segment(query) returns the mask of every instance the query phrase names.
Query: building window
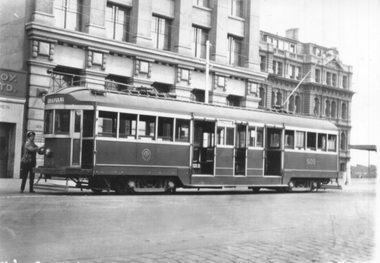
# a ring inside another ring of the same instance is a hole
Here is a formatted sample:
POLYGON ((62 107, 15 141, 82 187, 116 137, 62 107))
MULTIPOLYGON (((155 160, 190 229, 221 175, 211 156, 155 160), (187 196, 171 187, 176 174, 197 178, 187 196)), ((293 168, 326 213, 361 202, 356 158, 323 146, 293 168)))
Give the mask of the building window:
POLYGON ((122 41, 128 41, 129 37, 129 10, 126 8, 118 6, 111 4, 107 4, 106 15, 106 26, 107 36, 108 38, 117 40, 122 41))
POLYGON ((289 100, 288 110, 291 112, 294 112, 295 104, 294 96, 292 95, 289 100))
POLYGON ((341 150, 346 150, 346 136, 345 132, 342 132, 341 135, 341 142, 340 146, 341 150))
POLYGON ((241 66, 242 62, 242 40, 237 38, 230 36, 228 38, 228 60, 230 65, 239 66, 241 66))
POLYGON ((289 71, 288 74, 291 79, 295 79, 295 66, 293 65, 289 65, 288 70, 289 71))
POLYGON ((330 101, 328 100, 326 100, 325 111, 325 115, 326 117, 330 117, 330 101))
POLYGON ((314 100, 314 114, 318 116, 320 115, 320 110, 319 112, 320 105, 319 100, 320 99, 316 98, 314 100))
POLYGON ((332 74, 332 86, 337 87, 337 75, 336 74, 332 74))
POLYGON ((274 61, 273 62, 273 73, 277 75, 282 76, 283 74, 283 64, 282 62, 274 61))
POLYGON ((240 105, 240 97, 231 95, 230 95, 226 97, 227 101, 227 105, 230 106, 239 107, 240 105))
POLYGON ((204 29, 196 27, 193 27, 192 47, 193 55, 194 57, 201 58, 206 58, 206 43, 208 39, 208 32, 204 29))
POLYGON ((320 83, 321 81, 320 77, 321 75, 321 71, 319 69, 315 69, 315 82, 320 83))
POLYGON ((262 87, 260 87, 259 90, 259 96, 261 100, 260 99, 259 106, 264 107, 265 105, 265 89, 262 87))
POLYGON ((239 17, 243 17, 243 0, 231 0, 231 15, 234 16, 239 17))
POLYGON ((83 6, 83 0, 54 0, 54 14, 57 28, 58 27, 71 30, 81 31, 82 22, 83 6))
POLYGON ((210 6, 210 0, 193 0, 193 4, 196 5, 209 8, 210 6))
POLYGON ((296 96, 295 103, 295 111, 297 114, 301 113, 301 100, 300 96, 296 96))
POLYGON ((331 86, 332 82, 332 74, 330 72, 326 72, 326 84, 330 86, 331 86))
POLYGON ((152 18, 152 37, 153 47, 159 49, 165 50, 169 50, 170 46, 170 24, 169 20, 162 18, 154 16, 152 18))
POLYGON ((336 103, 334 100, 331 104, 331 116, 332 118, 336 118, 336 103))
POLYGON ((347 107, 346 103, 343 103, 342 106, 342 119, 345 120, 347 119, 347 107))
POLYGON ((266 56, 261 56, 260 54, 260 68, 261 72, 266 72, 266 56))
POLYGON ((276 95, 278 96, 276 96, 277 98, 276 105, 279 106, 283 105, 282 104, 282 94, 279 90, 276 95))
POLYGON ((344 89, 347 89, 348 87, 348 77, 347 76, 343 76, 342 79, 342 85, 344 89))

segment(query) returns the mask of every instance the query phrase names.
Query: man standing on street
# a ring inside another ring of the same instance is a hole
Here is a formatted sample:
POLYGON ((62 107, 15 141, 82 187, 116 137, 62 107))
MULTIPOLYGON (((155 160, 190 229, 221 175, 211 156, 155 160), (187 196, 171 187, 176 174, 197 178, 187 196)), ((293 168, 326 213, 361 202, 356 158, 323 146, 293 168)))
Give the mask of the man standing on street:
POLYGON ((43 147, 38 147, 34 142, 35 137, 35 133, 33 132, 28 132, 27 134, 27 138, 28 138, 24 146, 24 154, 21 161, 22 169, 21 176, 22 174, 22 182, 20 190, 20 193, 23 193, 28 175, 28 173, 30 174, 29 183, 29 189, 30 193, 35 193, 34 189, 33 191, 34 177, 33 169, 36 165, 36 153, 43 154, 43 147))

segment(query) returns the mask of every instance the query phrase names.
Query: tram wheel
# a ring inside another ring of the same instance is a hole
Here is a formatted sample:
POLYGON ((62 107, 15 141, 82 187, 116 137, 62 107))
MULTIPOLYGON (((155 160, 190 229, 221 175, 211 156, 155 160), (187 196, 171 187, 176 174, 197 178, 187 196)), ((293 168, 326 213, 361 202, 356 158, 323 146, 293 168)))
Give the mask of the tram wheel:
POLYGON ((259 192, 261 188, 259 187, 253 187, 251 188, 254 193, 258 193, 259 192))
POLYGON ((103 190, 102 189, 98 189, 92 188, 91 191, 95 194, 101 194, 103 190))
POLYGON ((120 195, 123 195, 127 193, 126 187, 126 183, 124 179, 125 178, 117 178, 114 182, 114 188, 116 193, 120 195))

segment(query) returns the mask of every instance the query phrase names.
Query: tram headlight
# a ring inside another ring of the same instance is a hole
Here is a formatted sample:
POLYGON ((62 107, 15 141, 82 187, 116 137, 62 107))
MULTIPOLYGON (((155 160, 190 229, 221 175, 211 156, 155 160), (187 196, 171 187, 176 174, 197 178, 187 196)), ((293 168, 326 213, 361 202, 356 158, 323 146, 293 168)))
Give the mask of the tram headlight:
POLYGON ((53 153, 52 149, 50 148, 46 148, 45 151, 45 156, 47 157, 51 157, 53 153))

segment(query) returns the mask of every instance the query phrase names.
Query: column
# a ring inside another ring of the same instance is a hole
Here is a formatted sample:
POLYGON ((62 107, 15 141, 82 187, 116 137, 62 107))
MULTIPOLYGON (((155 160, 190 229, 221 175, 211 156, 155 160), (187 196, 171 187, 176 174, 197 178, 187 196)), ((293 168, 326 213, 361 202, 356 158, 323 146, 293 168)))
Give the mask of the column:
POLYGON ((260 60, 259 51, 260 33, 259 35, 260 30, 259 26, 260 14, 260 1, 252 0, 254 1, 243 1, 245 12, 245 34, 244 43, 245 41, 244 50, 244 66, 255 71, 260 71, 260 60))
POLYGON ((104 0, 84 0, 83 3, 83 16, 82 16, 84 27, 84 32, 94 36, 101 37, 106 37, 105 19, 106 13, 106 6, 104 2, 104 0))
POLYGON ((131 42, 145 47, 152 47, 151 32, 152 10, 152 0, 133 0, 133 7, 131 11, 131 42))
POLYGON ((228 19, 229 9, 230 11, 229 1, 221 0, 217 2, 212 10, 211 29, 209 34, 212 47, 211 50, 211 59, 217 62, 227 64, 227 59, 228 46, 227 37, 228 19))
POLYGON ((181 55, 192 56, 191 44, 192 42, 192 23, 191 19, 193 2, 191 1, 185 1, 175 1, 174 6, 175 4, 175 15, 173 23, 174 27, 172 29, 172 36, 174 52, 180 53, 181 55))

